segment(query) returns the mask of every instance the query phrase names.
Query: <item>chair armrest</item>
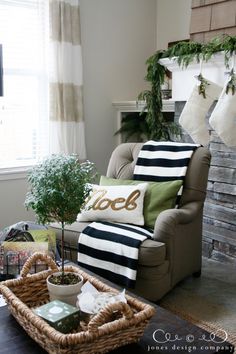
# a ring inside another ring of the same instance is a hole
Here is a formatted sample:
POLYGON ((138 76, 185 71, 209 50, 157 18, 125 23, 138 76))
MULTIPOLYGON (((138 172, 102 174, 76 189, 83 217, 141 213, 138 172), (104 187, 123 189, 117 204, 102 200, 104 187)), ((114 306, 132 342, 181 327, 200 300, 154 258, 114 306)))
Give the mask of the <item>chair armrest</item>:
POLYGON ((176 229, 178 225, 188 224, 192 222, 196 218, 203 207, 203 202, 199 201, 195 201, 193 202, 189 202, 179 209, 169 209, 164 211, 159 214, 156 220, 154 230, 154 239, 163 242, 165 242, 168 237, 176 235, 176 229))

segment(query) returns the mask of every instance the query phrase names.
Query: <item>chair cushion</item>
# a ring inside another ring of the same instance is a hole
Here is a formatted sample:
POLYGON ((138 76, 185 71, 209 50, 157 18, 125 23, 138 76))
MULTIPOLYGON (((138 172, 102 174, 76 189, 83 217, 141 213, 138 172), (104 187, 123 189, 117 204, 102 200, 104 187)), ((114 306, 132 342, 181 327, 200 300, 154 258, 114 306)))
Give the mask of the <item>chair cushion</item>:
MULTIPOLYGON (((141 244, 139 251, 139 259, 138 264, 140 265, 153 267, 160 265, 165 262, 166 254, 166 247, 164 243, 148 239, 141 244)), ((67 245, 72 249, 78 250, 78 240, 80 234, 86 226, 91 223, 79 222, 74 222, 73 224, 65 226, 65 241, 67 245)), ((57 232, 56 231, 57 239, 61 240, 60 239, 61 235, 61 228, 59 223, 51 223, 49 227, 55 228, 57 232)))
MULTIPOLYGON (((143 209, 145 224, 146 227, 154 228, 155 222, 158 215, 164 210, 174 208, 175 206, 177 194, 182 184, 182 180, 173 180, 175 181, 159 182, 148 182, 148 187, 144 199, 144 205, 143 209)), ((100 185, 104 186, 117 185, 136 185, 144 182, 136 180, 116 179, 101 176, 100 181, 100 185)))

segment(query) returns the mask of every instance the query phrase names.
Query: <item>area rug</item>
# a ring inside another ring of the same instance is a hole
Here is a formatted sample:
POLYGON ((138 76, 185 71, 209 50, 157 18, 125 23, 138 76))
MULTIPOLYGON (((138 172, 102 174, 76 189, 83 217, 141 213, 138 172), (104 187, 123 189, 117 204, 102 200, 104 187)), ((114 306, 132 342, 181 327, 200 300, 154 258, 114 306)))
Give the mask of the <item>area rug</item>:
POLYGON ((180 317, 181 318, 188 321, 205 330, 216 335, 221 338, 225 338, 225 333, 227 333, 227 340, 236 347, 236 321, 235 314, 223 305, 214 303, 210 301, 203 296, 194 294, 188 290, 182 289, 174 289, 171 293, 164 297, 164 298, 159 305, 180 317))

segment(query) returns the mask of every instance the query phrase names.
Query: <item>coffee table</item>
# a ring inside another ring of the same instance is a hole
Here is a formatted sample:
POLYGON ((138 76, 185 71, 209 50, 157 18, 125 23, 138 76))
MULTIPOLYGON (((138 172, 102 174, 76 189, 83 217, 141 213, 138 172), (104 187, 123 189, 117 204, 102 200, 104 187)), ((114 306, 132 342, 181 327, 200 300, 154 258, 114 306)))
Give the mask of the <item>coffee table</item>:
MULTIPOLYGON (((192 353, 196 354, 225 353, 234 353, 234 347, 230 343, 219 338, 212 333, 209 333, 202 329, 182 319, 157 305, 151 304, 156 308, 156 313, 151 320, 146 328, 143 336, 138 343, 128 345, 109 352, 113 354, 125 354, 164 353, 168 354, 173 353, 192 353)), ((40 354, 47 353, 37 343, 32 340, 9 312, 7 306, 0 307, 0 354, 40 354)), ((101 280, 109 285, 119 289, 118 286, 102 278, 97 276, 101 280)), ((95 275, 89 271, 82 269, 91 275, 95 275)), ((140 300, 149 303, 149 302, 139 297, 140 300)), ((136 296, 134 295, 130 293, 131 296, 136 296)))

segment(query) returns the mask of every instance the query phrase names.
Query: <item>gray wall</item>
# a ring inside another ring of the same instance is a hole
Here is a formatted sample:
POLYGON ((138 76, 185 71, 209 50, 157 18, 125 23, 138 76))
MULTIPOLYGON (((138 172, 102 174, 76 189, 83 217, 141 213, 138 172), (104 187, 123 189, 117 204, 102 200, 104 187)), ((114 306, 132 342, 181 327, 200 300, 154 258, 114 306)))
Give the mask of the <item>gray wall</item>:
POLYGON ((15 223, 15 222, 23 220, 34 220, 34 216, 32 212, 28 212, 24 207, 24 203, 25 197, 27 190, 27 183, 25 177, 20 179, 0 180, 0 229, 15 223))
POLYGON ((166 49, 168 45, 168 42, 170 42, 187 39, 189 38, 189 33, 191 13, 191 0, 157 0, 157 41, 156 43, 157 49, 166 49))
POLYGON ((146 86, 144 78, 146 71, 145 60, 156 50, 156 0, 81 0, 81 20, 84 84, 84 108, 86 135, 86 141, 88 158, 96 163, 99 173, 105 173, 110 155, 115 145, 114 135, 116 114, 111 101, 124 100, 135 100, 137 96, 146 86))

